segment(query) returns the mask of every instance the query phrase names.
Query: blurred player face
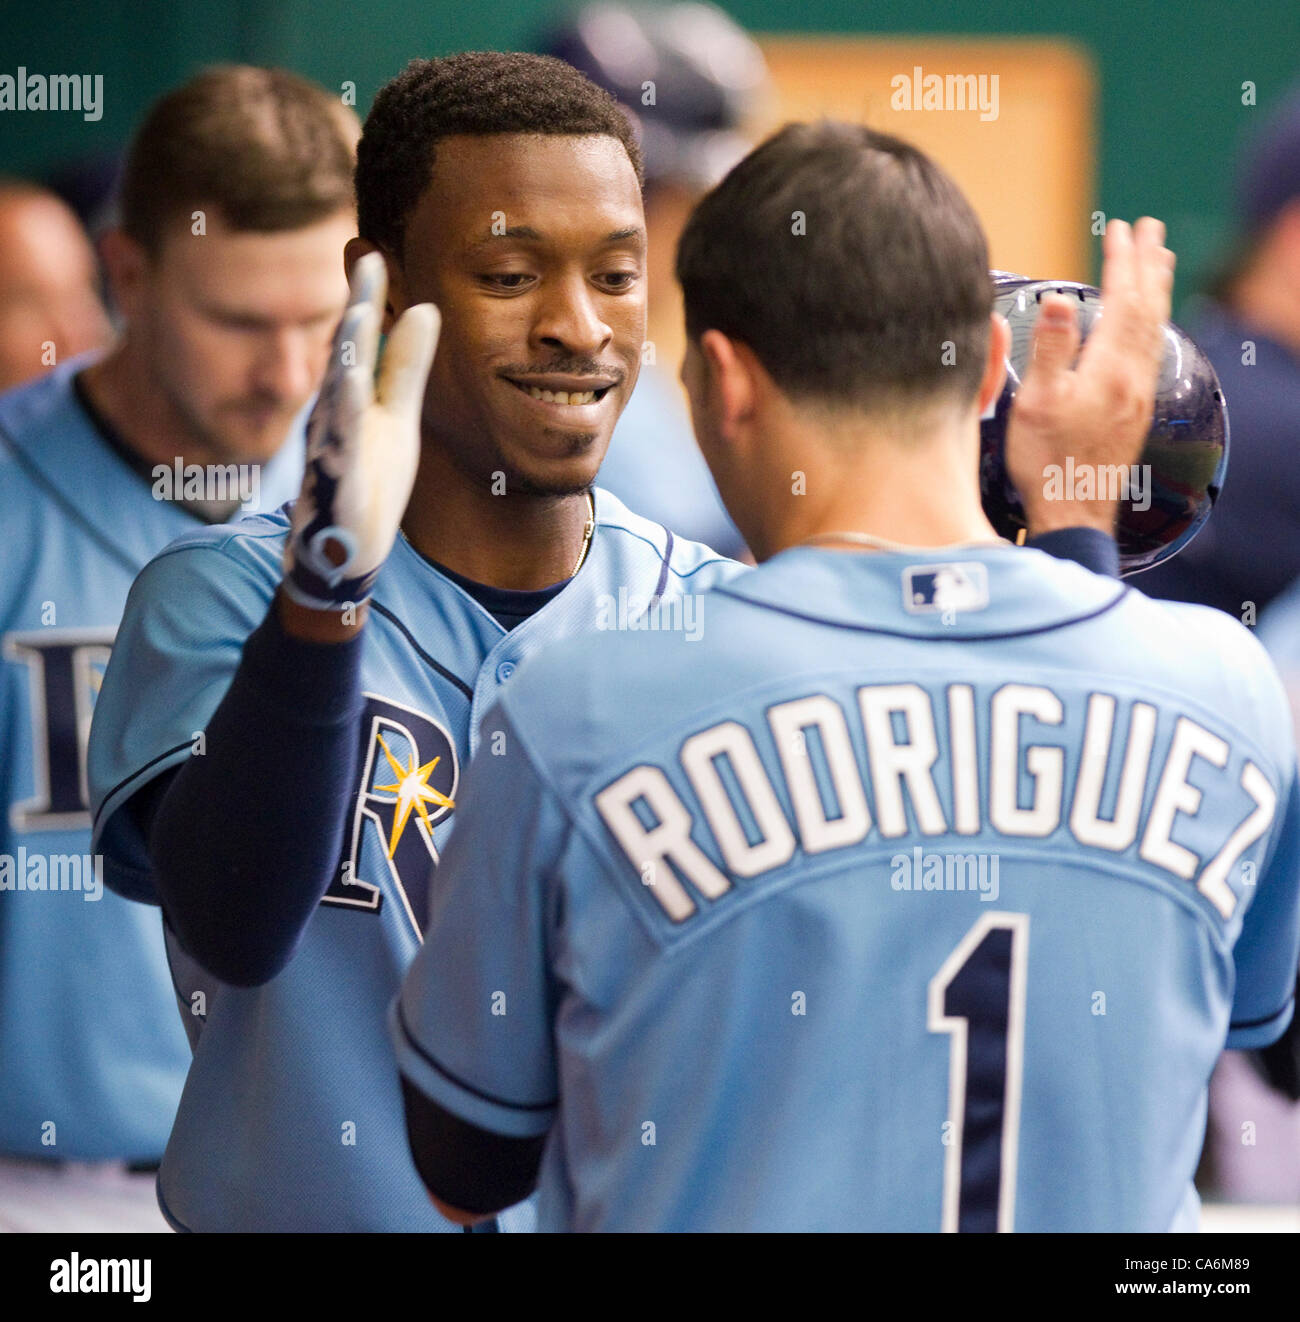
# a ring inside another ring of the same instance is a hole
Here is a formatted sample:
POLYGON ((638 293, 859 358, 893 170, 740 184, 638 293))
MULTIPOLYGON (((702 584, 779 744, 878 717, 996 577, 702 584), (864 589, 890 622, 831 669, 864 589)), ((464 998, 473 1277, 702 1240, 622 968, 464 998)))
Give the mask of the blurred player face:
POLYGON ((152 256, 120 233, 115 286, 128 324, 128 337, 144 358, 146 370, 191 436, 223 461, 261 462, 270 458, 283 442, 292 420, 317 388, 327 362, 332 334, 347 298, 347 284, 339 253, 356 228, 350 212, 342 211, 330 218, 297 230, 269 233, 232 231, 216 213, 207 213, 205 235, 193 235, 188 221, 178 221, 152 256))
POLYGON ((393 311, 425 300, 439 304, 443 328, 425 402, 424 433, 464 473, 487 484, 498 470, 506 474, 507 491, 561 495, 583 490, 591 484, 637 377, 645 330, 645 232, 639 185, 622 144, 607 136, 506 135, 446 138, 438 144, 433 179, 407 224, 403 270, 390 269, 393 311))
POLYGON ((61 201, 36 189, 0 190, 0 391, 40 375, 55 363, 105 344, 111 331, 97 290, 97 273, 93 251, 76 217, 61 201))

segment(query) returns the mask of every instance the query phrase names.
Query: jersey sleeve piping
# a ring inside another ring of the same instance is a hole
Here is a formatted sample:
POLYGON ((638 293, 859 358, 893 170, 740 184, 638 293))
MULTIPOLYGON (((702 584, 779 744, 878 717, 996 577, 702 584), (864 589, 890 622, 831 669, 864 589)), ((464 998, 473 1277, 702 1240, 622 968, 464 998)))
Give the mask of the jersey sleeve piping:
MULTIPOLYGON (((679 579, 686 579, 691 577, 702 569, 718 564, 722 565, 740 563, 707 548, 710 554, 689 570, 682 570, 671 564, 670 558, 676 539, 669 529, 663 528, 668 540, 666 547, 662 549, 642 533, 621 524, 612 522, 602 522, 599 526, 611 531, 620 531, 650 547, 660 559, 666 571, 679 579)), ((660 585, 656 592, 661 594, 666 582, 666 574, 661 573, 660 585)))
MULTIPOLYGON (((769 611, 823 626, 882 636, 909 639, 925 639, 929 635, 902 629, 894 629, 816 615, 772 602, 760 601, 729 586, 719 586, 712 591, 758 609, 769 611)), ((945 632, 942 638, 949 642, 993 642, 1039 635, 1091 621, 1109 612, 1121 603, 1131 590, 1125 585, 1112 599, 1085 613, 1024 628, 984 633, 967 633, 945 632)))
POLYGON ((1235 1049, 1245 1049, 1266 1046, 1278 1040, 1290 1025, 1296 1000, 1293 995, 1279 1011, 1265 1018, 1230 1023, 1226 1046, 1235 1049))
POLYGON ((406 1020, 399 997, 396 1003, 396 1022, 404 1040, 426 1063, 448 1082, 478 1099, 507 1109, 526 1112, 545 1112, 553 1110, 558 1104, 556 1100, 534 1103, 511 1100, 481 1089, 457 1075, 442 1064, 415 1038, 406 1020))
POLYGON ((98 831, 106 819, 116 809, 119 794, 128 799, 131 793, 123 794, 130 786, 132 793, 138 787, 133 783, 151 771, 155 775, 166 768, 160 765, 176 759, 176 755, 192 748, 192 740, 187 740, 159 754, 124 778, 108 791, 93 822, 92 831, 98 831))

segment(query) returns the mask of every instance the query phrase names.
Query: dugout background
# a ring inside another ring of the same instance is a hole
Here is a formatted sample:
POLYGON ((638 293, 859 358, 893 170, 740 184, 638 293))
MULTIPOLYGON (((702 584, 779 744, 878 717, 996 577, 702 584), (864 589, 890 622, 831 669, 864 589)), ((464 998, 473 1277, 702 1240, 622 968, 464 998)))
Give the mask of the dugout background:
MULTIPOLYGON (((940 4, 912 0, 724 0, 721 5, 752 33, 1043 37, 1072 42, 1093 72, 1092 111, 1096 157, 1079 162, 1088 208, 1129 219, 1150 211, 1167 220, 1171 245, 1179 254, 1178 301, 1184 300, 1228 236, 1231 163, 1241 137, 1300 69, 1300 0, 1098 0, 967 0, 940 4), (1257 85, 1257 107, 1242 106, 1241 84, 1248 79, 1257 85)), ((44 178, 70 160, 122 146, 148 102, 204 64, 223 59, 283 65, 335 87, 351 79, 363 116, 376 89, 412 56, 475 48, 527 49, 559 8, 552 0, 444 0, 423 4, 409 0, 124 0, 1 1, 2 72, 103 73, 105 112, 96 124, 70 113, 11 113, 0 116, 0 170, 44 178)), ((1033 160, 1006 160, 1012 189, 1033 189, 1036 167, 1033 160)), ((1100 246, 1089 239, 1083 215, 1082 262, 1100 246)))

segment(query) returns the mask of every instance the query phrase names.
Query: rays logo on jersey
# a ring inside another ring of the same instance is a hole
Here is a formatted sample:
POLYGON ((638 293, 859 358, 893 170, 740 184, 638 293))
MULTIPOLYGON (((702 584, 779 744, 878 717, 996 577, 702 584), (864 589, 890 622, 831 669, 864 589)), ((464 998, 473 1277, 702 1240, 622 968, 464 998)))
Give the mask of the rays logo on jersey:
POLYGON ((981 610, 988 605, 989 597, 986 566, 977 562, 953 563, 934 565, 912 566, 903 572, 903 606, 912 614, 948 614, 957 612, 981 610))
POLYGON ((91 822, 88 804, 86 752, 93 709, 108 662, 115 629, 49 629, 5 634, 0 652, 6 661, 24 663, 27 668, 32 747, 32 796, 11 806, 11 826, 20 831, 89 829, 91 822))
POLYGON ((417 935, 421 934, 427 911, 428 880, 439 858, 432 828, 454 810, 459 768, 455 748, 449 733, 427 714, 367 692, 360 722, 361 743, 355 806, 336 876, 321 903, 378 913, 383 905, 383 873, 402 902, 417 935))

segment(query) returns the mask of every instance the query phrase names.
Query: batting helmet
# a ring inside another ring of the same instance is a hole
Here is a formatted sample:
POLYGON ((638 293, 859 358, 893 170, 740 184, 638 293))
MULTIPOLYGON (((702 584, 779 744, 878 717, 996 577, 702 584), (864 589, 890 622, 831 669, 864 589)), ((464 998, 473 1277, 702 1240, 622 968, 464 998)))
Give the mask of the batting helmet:
MULTIPOLYGON (((1157 387, 1153 421, 1133 480, 1116 470, 1087 475, 1095 483, 1116 481, 1121 498, 1117 534, 1122 574, 1130 574, 1152 567, 1180 551, 1208 519, 1223 484, 1228 461, 1229 433, 1227 408, 1218 378, 1209 360, 1181 329, 1169 322, 1164 328, 1164 355, 1157 387)), ((1011 273, 994 271, 995 309, 1009 321, 1012 337, 1005 385, 993 409, 981 421, 981 486, 984 510, 998 533, 1013 540, 1026 527, 1023 505, 1008 476, 1004 457, 1009 410, 1031 358, 1032 332, 1043 295, 1054 291, 1078 298, 1080 334, 1085 338, 1103 311, 1099 289, 1070 281, 1035 281, 1011 273)))
POLYGON ((671 180, 702 190, 712 187, 751 147, 739 131, 767 84, 766 64, 756 43, 723 11, 707 3, 646 4, 605 1, 582 7, 541 41, 542 52, 566 60, 611 94, 632 113, 640 133, 648 184, 671 180))

